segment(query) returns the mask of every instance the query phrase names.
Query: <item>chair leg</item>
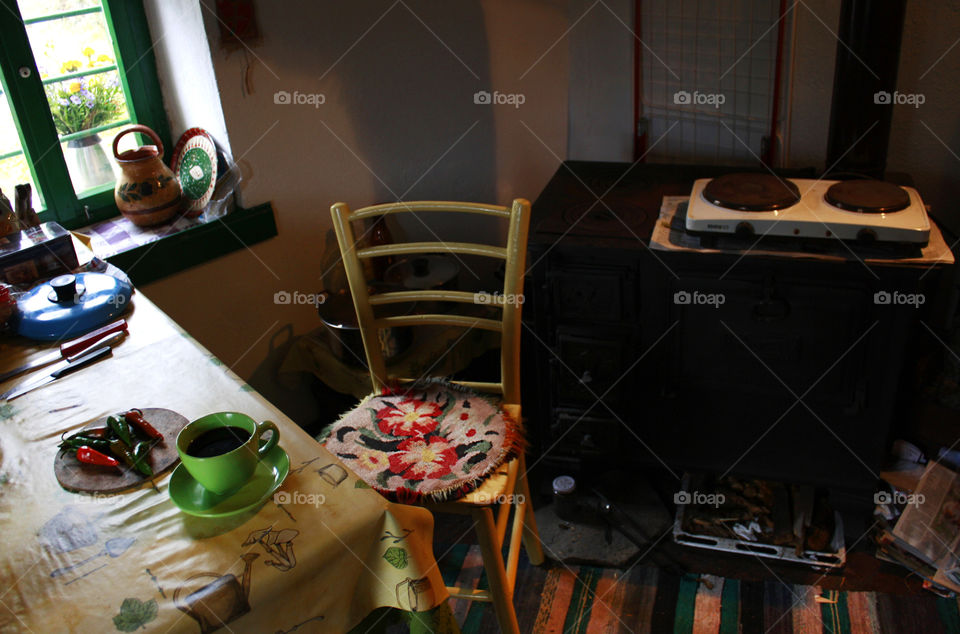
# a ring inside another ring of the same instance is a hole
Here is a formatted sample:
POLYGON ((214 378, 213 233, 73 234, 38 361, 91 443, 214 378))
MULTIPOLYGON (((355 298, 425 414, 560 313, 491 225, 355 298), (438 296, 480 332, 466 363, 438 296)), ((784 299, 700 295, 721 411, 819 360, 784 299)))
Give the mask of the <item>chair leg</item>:
POLYGON ((508 634, 519 634, 519 628, 511 597, 509 593, 509 584, 506 576, 501 548, 497 542, 496 526, 494 522, 492 510, 488 507, 473 508, 472 514, 476 522, 476 530, 492 598, 501 632, 508 634))
POLYGON ((520 456, 520 484, 519 491, 524 497, 523 511, 524 515, 524 523, 523 544, 532 565, 540 566, 544 561, 544 556, 537 526, 526 470, 525 458, 520 456))

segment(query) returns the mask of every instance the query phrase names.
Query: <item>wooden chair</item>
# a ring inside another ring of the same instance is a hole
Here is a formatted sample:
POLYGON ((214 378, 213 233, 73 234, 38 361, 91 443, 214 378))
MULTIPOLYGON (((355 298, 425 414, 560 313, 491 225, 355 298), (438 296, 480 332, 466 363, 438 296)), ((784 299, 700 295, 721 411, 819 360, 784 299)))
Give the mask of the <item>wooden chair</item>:
MULTIPOLYGON (((409 256, 425 253, 447 253, 485 256, 506 261, 502 299, 522 297, 530 205, 526 199, 515 199, 510 207, 454 202, 426 201, 376 205, 352 211, 342 202, 331 207, 333 222, 358 318, 374 392, 380 392, 388 382, 386 367, 378 340, 378 330, 385 327, 440 325, 487 329, 501 333, 500 382, 455 382, 469 389, 501 395, 501 406, 520 422, 520 369, 521 301, 486 303, 486 298, 470 292, 438 290, 386 292, 370 296, 361 261, 370 258, 388 256, 409 256), (477 214, 509 221, 505 246, 500 247, 474 243, 417 242, 389 244, 363 248, 359 246, 352 223, 384 214, 431 212, 477 214), (413 314, 376 318, 373 308, 384 304, 419 301, 418 306, 440 301, 450 303, 451 311, 440 314, 413 314), (456 304, 482 304, 496 306, 500 313, 500 320, 455 313, 456 304)), ((423 504, 434 511, 468 514, 473 517, 490 590, 475 590, 447 587, 452 597, 493 602, 502 632, 520 632, 512 602, 521 542, 534 566, 543 562, 543 556, 532 505, 523 454, 519 457, 506 463, 485 479, 476 490, 452 502, 423 504), (512 510, 513 520, 510 529, 508 554, 504 565, 502 550, 512 510)), ((415 379, 391 377, 391 382, 410 383, 415 379)))

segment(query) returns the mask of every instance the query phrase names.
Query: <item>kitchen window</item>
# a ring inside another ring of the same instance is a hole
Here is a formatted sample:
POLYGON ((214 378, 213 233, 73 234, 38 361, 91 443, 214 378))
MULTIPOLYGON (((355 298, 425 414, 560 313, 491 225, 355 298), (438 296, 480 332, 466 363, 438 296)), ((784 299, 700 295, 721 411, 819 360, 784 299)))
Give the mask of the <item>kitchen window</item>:
MULTIPOLYGON (((0 51, 0 188, 12 202, 15 184, 30 183, 33 187, 33 204, 43 221, 55 220, 71 229, 118 214, 112 195, 118 170, 112 155, 112 141, 125 125, 142 123, 156 130, 167 148, 170 138, 157 77, 151 39, 141 2, 125 0, 0 0, 0 51)), ((122 139, 121 150, 135 146, 135 134, 122 139)))

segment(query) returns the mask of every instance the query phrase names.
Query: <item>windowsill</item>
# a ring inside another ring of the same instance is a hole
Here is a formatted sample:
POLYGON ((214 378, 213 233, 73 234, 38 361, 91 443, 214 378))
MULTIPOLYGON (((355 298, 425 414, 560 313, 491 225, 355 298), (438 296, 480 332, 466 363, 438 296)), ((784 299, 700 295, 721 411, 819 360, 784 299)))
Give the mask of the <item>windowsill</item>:
POLYGON ((205 221, 201 218, 178 220, 171 224, 139 228, 121 216, 75 230, 91 239, 89 245, 94 254, 123 270, 135 285, 141 286, 276 236, 277 230, 272 204, 268 202, 247 209, 239 208, 218 218, 205 221))

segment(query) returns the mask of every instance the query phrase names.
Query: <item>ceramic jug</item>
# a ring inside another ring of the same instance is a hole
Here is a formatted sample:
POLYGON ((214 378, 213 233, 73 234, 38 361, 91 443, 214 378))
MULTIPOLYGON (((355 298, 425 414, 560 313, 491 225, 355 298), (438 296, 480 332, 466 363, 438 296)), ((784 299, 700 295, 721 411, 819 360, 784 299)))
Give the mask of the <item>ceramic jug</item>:
POLYGON ((121 213, 137 226, 149 226, 165 222, 177 214, 182 205, 182 193, 180 184, 171 171, 163 162, 164 147, 160 139, 151 128, 141 125, 133 125, 120 132, 115 138, 113 144, 113 154, 122 171, 115 188, 115 202, 121 213), (132 132, 138 132, 146 135, 154 142, 155 146, 148 145, 119 153, 118 148, 121 137, 132 132))

